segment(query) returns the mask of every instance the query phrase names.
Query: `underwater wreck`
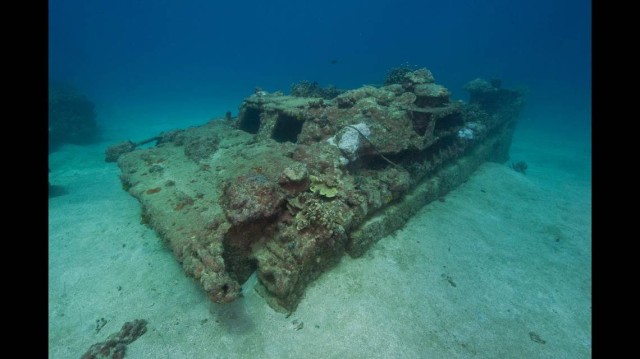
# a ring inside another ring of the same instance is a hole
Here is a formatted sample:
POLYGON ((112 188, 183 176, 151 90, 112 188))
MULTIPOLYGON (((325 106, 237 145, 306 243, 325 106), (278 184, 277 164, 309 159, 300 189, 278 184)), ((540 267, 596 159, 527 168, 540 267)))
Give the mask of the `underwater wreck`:
POLYGON ((300 97, 257 91, 242 102, 237 118, 214 120, 202 126, 163 133, 155 138, 155 146, 137 149, 133 142, 120 143, 107 149, 107 161, 118 161, 123 187, 142 204, 142 222, 153 228, 172 250, 186 273, 198 282, 214 302, 230 302, 242 295, 241 284, 257 271, 257 290, 274 309, 285 312, 294 311, 309 283, 339 261, 343 254, 359 257, 376 241, 398 229, 425 204, 441 197, 467 179, 485 161, 505 162, 523 100, 521 92, 501 88, 499 81, 473 80, 465 87, 470 93, 470 102, 452 101, 448 90, 435 82, 430 71, 425 68, 401 74, 395 82, 378 87, 366 86, 344 92, 331 99, 300 97))

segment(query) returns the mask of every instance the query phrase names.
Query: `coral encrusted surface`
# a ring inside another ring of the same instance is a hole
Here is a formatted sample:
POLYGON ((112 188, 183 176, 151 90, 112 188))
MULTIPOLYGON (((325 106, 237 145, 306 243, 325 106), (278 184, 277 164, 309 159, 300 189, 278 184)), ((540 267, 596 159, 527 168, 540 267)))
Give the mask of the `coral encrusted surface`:
POLYGON ((471 94, 469 103, 450 100, 450 91, 435 82, 430 71, 424 68, 402 74, 392 83, 381 87, 367 86, 343 92, 332 99, 302 97, 257 91, 243 101, 237 119, 213 120, 203 126, 164 133, 154 147, 122 153, 118 158, 123 187, 142 203, 144 223, 152 227, 173 251, 187 274, 195 279, 214 302, 229 302, 241 296, 241 285, 253 272, 257 272, 257 289, 274 309, 286 312, 294 311, 308 284, 336 263, 343 254, 359 257, 376 241, 401 227, 425 204, 441 197, 468 178, 483 161, 507 162, 513 130, 524 100, 518 91, 500 88, 497 81, 473 80, 466 88, 471 94))

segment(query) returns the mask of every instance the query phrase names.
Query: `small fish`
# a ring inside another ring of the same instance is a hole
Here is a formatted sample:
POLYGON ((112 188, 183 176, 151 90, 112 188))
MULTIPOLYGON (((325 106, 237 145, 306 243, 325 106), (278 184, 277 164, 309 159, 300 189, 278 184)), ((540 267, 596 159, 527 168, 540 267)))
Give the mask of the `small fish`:
POLYGON ((329 62, 332 64, 335 64, 339 62, 337 61, 339 60, 333 59, 329 62))

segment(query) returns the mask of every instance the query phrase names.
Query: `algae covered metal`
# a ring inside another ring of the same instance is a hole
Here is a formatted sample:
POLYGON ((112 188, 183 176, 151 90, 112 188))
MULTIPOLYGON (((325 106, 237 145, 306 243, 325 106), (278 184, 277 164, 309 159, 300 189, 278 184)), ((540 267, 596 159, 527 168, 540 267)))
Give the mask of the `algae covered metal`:
POLYGON ((123 187, 141 202, 144 222, 153 228, 172 250, 187 274, 197 280, 214 302, 229 302, 241 296, 241 285, 253 272, 257 272, 257 290, 275 310, 294 311, 308 284, 336 263, 343 254, 359 257, 376 241, 400 227, 425 204, 442 196, 467 179, 483 161, 506 162, 516 121, 523 102, 520 92, 501 88, 498 81, 474 80, 465 87, 471 94, 469 103, 451 101, 449 90, 435 82, 430 70, 420 69, 399 74, 394 80, 380 87, 368 86, 346 91, 331 99, 288 96, 259 90, 243 101, 237 119, 214 120, 202 126, 161 134, 152 148, 135 149, 131 142, 112 146, 108 158, 121 166, 123 187))

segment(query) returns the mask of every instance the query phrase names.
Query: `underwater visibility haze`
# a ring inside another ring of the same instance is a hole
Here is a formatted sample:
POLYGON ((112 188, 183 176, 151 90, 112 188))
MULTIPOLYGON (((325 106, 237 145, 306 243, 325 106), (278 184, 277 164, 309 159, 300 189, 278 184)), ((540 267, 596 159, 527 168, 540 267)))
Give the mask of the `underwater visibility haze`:
POLYGON ((102 350, 110 357, 155 358, 398 358, 591 357, 591 1, 505 1, 329 0, 314 2, 288 1, 145 1, 49 0, 49 358, 91 357, 102 350))

